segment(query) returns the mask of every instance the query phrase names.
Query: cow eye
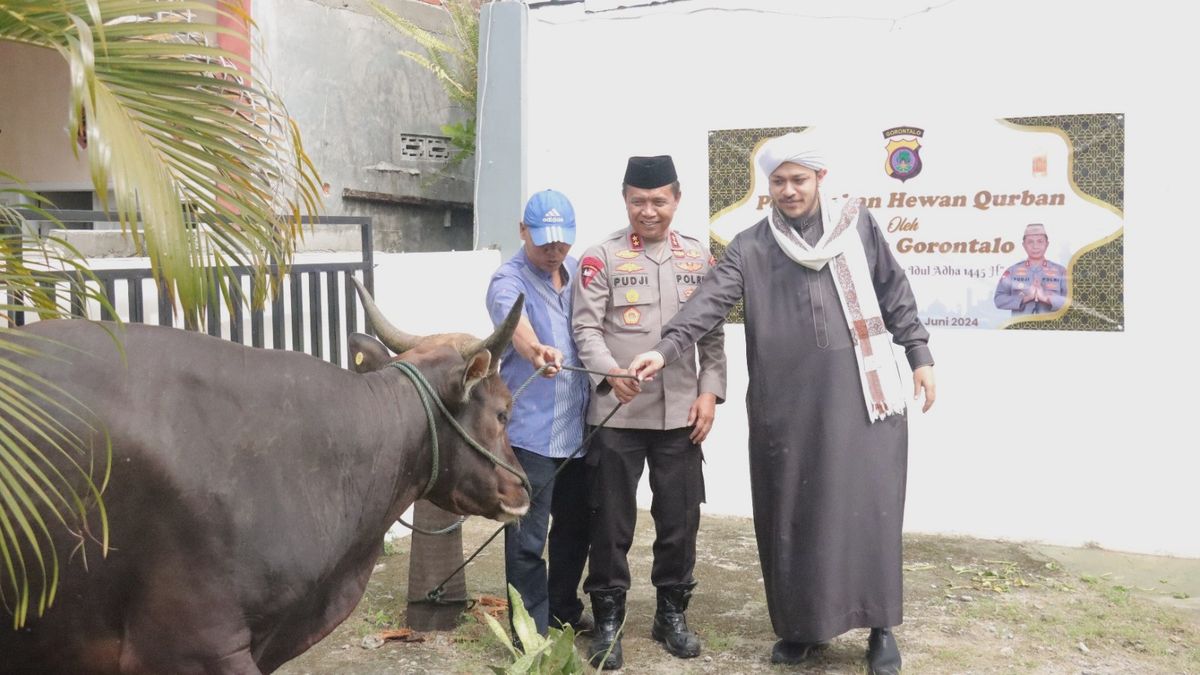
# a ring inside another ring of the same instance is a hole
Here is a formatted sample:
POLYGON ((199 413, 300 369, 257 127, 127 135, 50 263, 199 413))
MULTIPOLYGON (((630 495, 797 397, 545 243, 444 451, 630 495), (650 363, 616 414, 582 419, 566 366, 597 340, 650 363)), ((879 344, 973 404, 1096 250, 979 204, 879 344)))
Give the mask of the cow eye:
POLYGON ((509 420, 508 412, 501 411, 497 414, 497 418, 501 425, 507 425, 509 420))

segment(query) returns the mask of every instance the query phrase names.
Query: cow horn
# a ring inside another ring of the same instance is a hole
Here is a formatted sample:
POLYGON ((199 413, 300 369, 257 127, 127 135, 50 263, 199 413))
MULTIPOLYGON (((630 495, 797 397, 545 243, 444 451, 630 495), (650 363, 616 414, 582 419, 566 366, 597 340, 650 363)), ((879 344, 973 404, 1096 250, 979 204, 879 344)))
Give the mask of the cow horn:
POLYGON ((524 301, 524 294, 520 294, 506 318, 489 337, 472 345, 464 351, 464 358, 486 348, 492 355, 490 371, 494 372, 498 369, 501 356, 511 341, 518 323, 521 317, 524 301))
POLYGON ((393 326, 383 315, 367 290, 357 278, 352 277, 366 314, 380 341, 397 354, 407 351, 421 341, 422 337, 409 334, 402 331, 393 326))

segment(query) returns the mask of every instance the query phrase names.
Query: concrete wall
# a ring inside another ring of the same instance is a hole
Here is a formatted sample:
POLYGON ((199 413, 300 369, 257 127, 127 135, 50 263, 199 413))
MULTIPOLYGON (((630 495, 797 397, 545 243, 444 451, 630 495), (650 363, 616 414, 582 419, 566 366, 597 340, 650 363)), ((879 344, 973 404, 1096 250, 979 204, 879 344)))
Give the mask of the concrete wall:
MULTIPOLYGON (((265 58, 256 58, 256 65, 269 69, 268 78, 299 125, 308 151, 327 186, 326 215, 372 216, 377 250, 392 251, 467 250, 472 249, 472 164, 469 159, 451 172, 446 170, 446 162, 405 158, 401 152, 401 134, 441 136, 440 125, 462 121, 466 114, 452 105, 434 75, 399 53, 405 49, 425 53, 418 44, 387 25, 364 0, 254 0, 252 13, 261 30, 265 58), (368 199, 344 198, 345 190, 371 194, 368 199), (426 206, 397 203, 412 198, 433 200, 426 206)), ((417 0, 387 0, 382 4, 432 31, 450 31, 449 15, 442 9, 417 0)))
MULTIPOLYGON (((1133 6, 1115 2, 981 2, 748 0, 734 4, 696 0, 603 11, 623 2, 529 5, 525 182, 530 188, 555 187, 570 195, 581 228, 575 252, 627 223, 618 191, 625 160, 631 154, 671 153, 677 162, 685 195, 675 222, 682 231, 704 237, 708 226, 708 130, 810 124, 879 111, 988 117, 1097 112, 1126 112, 1126 330, 1119 334, 933 329, 931 345, 938 363, 939 399, 931 414, 912 414, 906 526, 909 530, 1037 540, 1070 545, 1093 541, 1112 549, 1200 556, 1200 539, 1191 525, 1200 460, 1190 422, 1198 398, 1189 388, 1200 368, 1188 352, 1193 327, 1185 281, 1200 243, 1186 200, 1200 176, 1188 147, 1193 107, 1186 81, 1157 78, 1198 60, 1186 27, 1196 24, 1197 8, 1157 0, 1133 6)), ((733 326, 727 333, 731 378, 728 403, 721 407, 706 449, 708 485, 722 484, 724 494, 710 493, 709 512, 749 513, 746 453, 744 334, 733 326)))
POLYGON ((80 150, 78 158, 72 153, 73 139, 68 135, 69 75, 67 62, 56 51, 0 41, 0 169, 22 180, 33 189, 58 190, 92 190, 85 150, 80 150))
MULTIPOLYGON (((466 113, 452 105, 434 75, 399 53, 403 50, 424 50, 385 23, 365 0, 258 0, 251 5, 263 48, 254 54, 254 64, 281 96, 299 126, 308 152, 328 186, 325 214, 374 217, 376 248, 387 251, 466 250, 473 248, 473 162, 471 157, 451 171, 444 160, 406 159, 401 152, 401 134, 442 136, 441 125, 464 120, 466 113), (358 197, 344 199, 347 190, 358 197)), ((0 42, 0 169, 23 179, 33 189, 50 191, 93 190, 83 150, 77 160, 66 132, 68 103, 67 65, 56 52, 0 42)), ((446 33, 450 28, 448 14, 433 2, 414 0, 386 0, 383 4, 432 31, 446 33)))

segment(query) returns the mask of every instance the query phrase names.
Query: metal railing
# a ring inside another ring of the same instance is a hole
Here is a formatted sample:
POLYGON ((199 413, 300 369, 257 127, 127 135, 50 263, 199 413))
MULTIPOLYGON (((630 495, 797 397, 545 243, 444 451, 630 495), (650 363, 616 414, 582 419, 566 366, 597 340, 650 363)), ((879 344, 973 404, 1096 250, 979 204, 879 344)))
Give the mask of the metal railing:
MULTIPOLYGON (((280 292, 261 309, 247 310, 246 299, 261 291, 250 267, 230 266, 226 282, 236 301, 228 304, 221 299, 208 303, 203 327, 186 325, 155 280, 149 265, 114 269, 101 267, 104 258, 92 258, 94 281, 73 272, 50 272, 43 275, 57 280, 42 285, 68 301, 71 315, 139 323, 151 323, 207 332, 211 335, 259 348, 289 349, 307 353, 339 365, 347 365, 343 345, 350 331, 370 332, 351 278, 357 275, 368 290, 374 292, 373 256, 371 219, 367 217, 323 217, 303 220, 306 231, 332 225, 358 226, 362 252, 356 261, 295 262, 286 268, 280 292), (84 285, 89 283, 91 294, 102 293, 112 309, 88 300, 84 285)), ((96 211, 59 210, 46 212, 63 222, 116 222, 115 215, 96 211)), ((38 316, 36 309, 9 311, 9 325, 22 325, 38 316)), ((45 221, 46 217, 32 212, 22 212, 29 221, 45 221)), ((21 299, 14 294, 9 300, 12 305, 21 305, 21 299)), ((299 254, 298 261, 312 254, 299 254)))

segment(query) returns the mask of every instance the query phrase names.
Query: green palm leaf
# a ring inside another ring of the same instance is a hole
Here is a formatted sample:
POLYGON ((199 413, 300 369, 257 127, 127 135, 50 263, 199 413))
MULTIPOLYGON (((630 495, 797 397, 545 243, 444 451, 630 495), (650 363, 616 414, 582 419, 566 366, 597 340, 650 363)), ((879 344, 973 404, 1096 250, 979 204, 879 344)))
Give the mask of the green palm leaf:
MULTIPOLYGON (((58 52, 70 69, 69 132, 62 141, 85 153, 96 193, 149 257, 157 279, 189 325, 201 325, 209 302, 263 304, 267 289, 276 294, 302 231, 301 217, 317 215, 322 184, 281 101, 265 84, 246 71, 244 59, 208 43, 214 34, 242 35, 238 29, 194 19, 197 15, 250 22, 238 2, 186 0, 0 0, 0 39, 58 52), (231 291, 231 266, 254 268, 256 298, 231 291)), ((59 565, 51 528, 67 528, 86 564, 89 541, 107 553, 108 525, 102 497, 111 469, 111 451, 105 431, 88 421, 88 412, 54 383, 42 380, 13 360, 39 351, 35 340, 11 341, 11 328, 0 326, 0 602, 18 628, 53 603, 59 565), (72 433, 71 428, 84 428, 83 438, 72 433)), ((44 319, 69 317, 73 307, 53 287, 67 273, 86 304, 107 302, 77 253, 64 243, 38 236, 18 210, 0 205, 0 317, 33 308, 44 319)), ((18 188, 0 188, 0 192, 20 193, 24 209, 37 211, 38 197, 18 188)), ((0 185, 19 182, 0 167, 0 185)))

